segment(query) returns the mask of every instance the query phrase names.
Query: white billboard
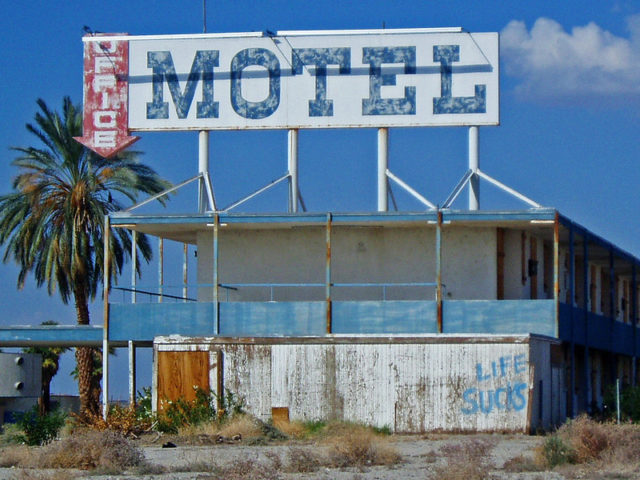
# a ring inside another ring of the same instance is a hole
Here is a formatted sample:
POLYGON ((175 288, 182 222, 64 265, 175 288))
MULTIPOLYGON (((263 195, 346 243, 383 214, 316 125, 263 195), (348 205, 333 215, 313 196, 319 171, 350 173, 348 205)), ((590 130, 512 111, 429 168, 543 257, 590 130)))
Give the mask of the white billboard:
POLYGON ((129 41, 129 130, 190 130, 437 126, 495 125, 499 123, 499 42, 497 33, 470 33, 457 29, 413 29, 404 30, 294 32, 112 37, 129 41))

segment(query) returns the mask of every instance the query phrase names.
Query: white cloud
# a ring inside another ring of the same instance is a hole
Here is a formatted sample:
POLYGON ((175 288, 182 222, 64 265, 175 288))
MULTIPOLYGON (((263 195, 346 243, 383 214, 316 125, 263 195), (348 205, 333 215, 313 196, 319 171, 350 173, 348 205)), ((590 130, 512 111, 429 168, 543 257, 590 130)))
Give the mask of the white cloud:
POLYGON ((629 38, 625 38, 614 35, 592 22, 584 26, 574 27, 569 33, 556 21, 546 18, 539 18, 529 32, 523 22, 513 20, 501 31, 501 52, 507 75, 518 78, 519 83, 516 88, 517 93, 533 99, 543 99, 556 102, 613 99, 640 99, 640 14, 628 19, 629 38))

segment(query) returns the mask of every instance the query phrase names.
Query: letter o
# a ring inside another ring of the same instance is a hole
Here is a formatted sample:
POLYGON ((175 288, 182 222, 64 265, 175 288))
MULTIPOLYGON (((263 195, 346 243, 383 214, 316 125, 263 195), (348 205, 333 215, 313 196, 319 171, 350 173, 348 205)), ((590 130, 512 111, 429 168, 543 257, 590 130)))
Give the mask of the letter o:
POLYGON ((244 118, 253 119, 260 119, 265 118, 273 114, 279 106, 280 96, 280 67, 278 59, 271 51, 261 48, 249 48, 238 52, 233 58, 231 64, 231 103, 234 111, 244 118), (259 102, 252 102, 245 99, 242 94, 242 71, 249 66, 260 66, 266 69, 268 74, 269 88, 269 94, 265 99, 259 102))

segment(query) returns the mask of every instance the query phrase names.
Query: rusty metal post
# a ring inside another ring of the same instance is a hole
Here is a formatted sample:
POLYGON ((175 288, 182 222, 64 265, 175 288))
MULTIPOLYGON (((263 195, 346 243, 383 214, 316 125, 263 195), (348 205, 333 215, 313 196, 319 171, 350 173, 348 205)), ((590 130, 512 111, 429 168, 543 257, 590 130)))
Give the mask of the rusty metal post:
POLYGON ((331 212, 327 214, 326 235, 326 252, 325 283, 326 311, 326 334, 332 334, 332 311, 331 288, 332 284, 331 275, 331 240, 332 218, 331 212))
POLYGON ((442 211, 438 210, 437 213, 436 242, 436 292, 437 314, 437 329, 438 333, 443 333, 443 315, 442 292, 442 217, 442 211))
POLYGON ((103 237, 104 243, 103 285, 103 352, 102 359, 103 379, 102 398, 103 402, 102 407, 102 416, 106 420, 108 411, 109 379, 109 363, 109 315, 110 271, 110 247, 109 249, 111 229, 110 222, 110 217, 106 214, 104 222, 104 233, 103 237))

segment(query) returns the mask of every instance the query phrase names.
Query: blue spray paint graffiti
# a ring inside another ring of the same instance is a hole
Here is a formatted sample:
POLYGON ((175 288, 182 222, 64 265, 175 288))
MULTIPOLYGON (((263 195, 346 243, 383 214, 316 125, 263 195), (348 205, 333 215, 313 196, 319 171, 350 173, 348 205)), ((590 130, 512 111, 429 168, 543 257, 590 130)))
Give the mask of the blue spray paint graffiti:
POLYGON ((513 381, 515 377, 526 372, 527 368, 527 363, 525 354, 510 356, 503 356, 489 364, 488 368, 480 363, 476 364, 476 379, 479 385, 468 389, 462 394, 465 405, 461 410, 463 414, 469 415, 478 414, 490 414, 493 410, 520 411, 526 407, 527 401, 527 383, 520 381, 513 381), (499 381, 503 379, 507 380, 507 384, 494 389, 482 387, 492 379, 499 381))

